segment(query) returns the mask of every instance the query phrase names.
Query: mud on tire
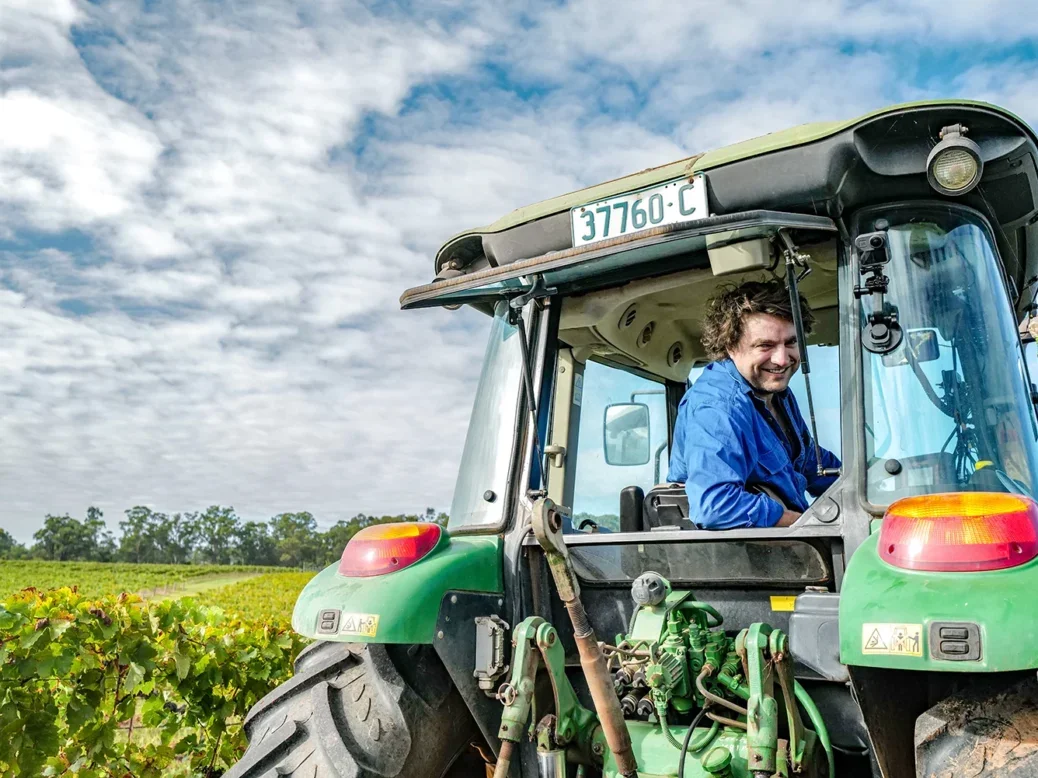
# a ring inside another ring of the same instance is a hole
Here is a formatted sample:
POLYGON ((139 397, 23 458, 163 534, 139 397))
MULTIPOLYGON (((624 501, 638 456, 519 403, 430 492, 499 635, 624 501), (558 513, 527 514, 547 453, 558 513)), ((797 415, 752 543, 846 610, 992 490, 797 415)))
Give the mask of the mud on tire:
POLYGON ((249 745, 241 760, 225 774, 225 778, 390 778, 440 778, 477 735, 474 722, 431 646, 388 646, 376 644, 347 644, 321 641, 306 648, 296 661, 294 677, 259 701, 243 722, 249 745))
POLYGON ((918 717, 915 728, 916 774, 919 778, 991 778, 1007 776, 1014 778, 1030 778, 1038 775, 1038 682, 1033 676, 998 691, 980 689, 967 691, 948 697, 918 717))

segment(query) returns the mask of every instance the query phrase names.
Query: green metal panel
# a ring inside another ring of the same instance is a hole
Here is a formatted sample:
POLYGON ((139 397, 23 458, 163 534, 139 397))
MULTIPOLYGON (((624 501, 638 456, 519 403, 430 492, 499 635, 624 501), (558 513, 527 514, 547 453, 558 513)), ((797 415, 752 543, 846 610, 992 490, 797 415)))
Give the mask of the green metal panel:
POLYGON ((652 186, 659 183, 742 160, 822 140, 863 122, 885 115, 912 109, 934 106, 956 106, 984 108, 1001 114, 1027 127, 1026 123, 1008 111, 985 102, 966 100, 931 100, 899 104, 874 111, 850 120, 812 123, 740 142, 720 149, 697 155, 606 182, 517 209, 488 226, 469 230, 450 238, 438 252, 437 257, 453 243, 468 236, 500 232, 519 225, 569 210, 574 207, 615 195, 652 186))
POLYGON ((1038 610, 1034 602, 1034 594, 1038 589, 1038 560, 1008 570, 962 573, 942 573, 897 569, 878 558, 878 533, 874 533, 856 550, 849 563, 841 590, 839 622, 841 660, 844 664, 899 669, 951 672, 996 672, 1038 668, 1038 610), (930 655, 929 626, 934 621, 971 622, 980 626, 981 656, 978 661, 954 661, 933 659, 930 655), (921 656, 866 654, 862 648, 871 636, 863 635, 865 624, 921 625, 921 656))
POLYGON ((337 563, 329 566, 312 579, 297 598, 292 620, 293 630, 308 637, 343 642, 399 643, 432 643, 441 600, 448 590, 502 592, 502 553, 500 536, 452 538, 436 547, 429 555, 409 567, 384 575, 360 578, 345 577, 337 572, 337 563), (350 616, 378 617, 374 636, 347 634, 317 634, 319 612, 330 609, 341 610, 343 625, 350 616))

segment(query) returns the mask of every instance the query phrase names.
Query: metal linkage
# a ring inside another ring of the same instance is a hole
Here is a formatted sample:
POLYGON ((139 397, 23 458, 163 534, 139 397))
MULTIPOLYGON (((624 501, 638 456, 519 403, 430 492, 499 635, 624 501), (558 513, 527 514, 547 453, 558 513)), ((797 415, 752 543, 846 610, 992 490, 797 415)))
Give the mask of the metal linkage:
POLYGON ((828 760, 828 775, 833 776, 833 758, 826 728, 812 700, 793 678, 792 661, 786 634, 763 623, 756 623, 738 633, 735 644, 749 688, 747 704, 747 739, 748 769, 755 778, 769 778, 774 775, 779 764, 788 758, 791 775, 810 773, 809 768, 820 745, 828 760), (781 691, 789 736, 788 748, 779 740, 779 706, 775 694, 776 677, 781 691), (805 729, 797 705, 798 700, 809 714, 814 731, 805 729))
MULTIPOLYGON (((498 735, 503 745, 518 743, 532 728, 537 738, 539 760, 542 754, 550 763, 559 758, 557 753, 572 745, 581 759, 588 762, 600 760, 602 748, 596 741, 597 722, 595 714, 581 705, 565 673, 565 655, 556 630, 542 618, 533 615, 520 623, 513 633, 514 652, 511 678, 499 688, 497 697, 505 706, 498 735), (534 697, 537 673, 542 663, 551 681, 554 698, 554 713, 542 716, 535 710, 534 697)), ((507 775, 507 764, 499 775, 507 775)), ((512 745, 507 748, 510 757, 512 745)))
POLYGON ((581 664, 604 735, 622 776, 632 778, 637 775, 637 762, 633 752, 632 743, 602 650, 579 597, 579 585, 571 564, 561 530, 561 518, 554 503, 546 498, 541 498, 534 504, 532 521, 534 532, 545 554, 559 594, 571 619, 581 664))

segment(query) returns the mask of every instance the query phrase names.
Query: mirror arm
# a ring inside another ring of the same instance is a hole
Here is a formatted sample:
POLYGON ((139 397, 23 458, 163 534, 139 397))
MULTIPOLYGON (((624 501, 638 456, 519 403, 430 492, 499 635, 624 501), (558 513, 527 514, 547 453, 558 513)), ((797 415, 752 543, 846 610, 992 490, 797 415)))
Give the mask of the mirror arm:
POLYGON ((667 446, 667 442, 665 441, 660 444, 655 453, 654 458, 654 479, 653 484, 654 486, 660 483, 661 457, 667 446))

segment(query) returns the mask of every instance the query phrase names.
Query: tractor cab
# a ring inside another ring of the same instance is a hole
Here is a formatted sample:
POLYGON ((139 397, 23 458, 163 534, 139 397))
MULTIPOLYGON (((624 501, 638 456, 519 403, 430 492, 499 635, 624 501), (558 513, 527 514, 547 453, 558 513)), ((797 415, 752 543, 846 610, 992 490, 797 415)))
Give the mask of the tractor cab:
MULTIPOLYGON (((796 674, 842 722, 834 735, 845 751, 876 753, 890 747, 869 741, 869 721, 885 714, 860 710, 834 687, 851 679, 853 661, 884 665, 858 635, 853 650, 838 656, 837 639, 820 645, 818 634, 863 630, 865 615, 838 618, 849 562, 899 499, 918 498, 921 515, 951 513, 949 523, 990 511, 992 495, 1017 495, 1016 508, 1033 506, 1038 463, 1035 396, 1018 330, 1031 302, 1038 260, 1033 224, 1038 216, 1038 175, 1034 137, 1018 120, 991 107, 965 103, 897 107, 843 125, 807 126, 696 157, 522 209, 489 226, 452 238, 436 256, 436 281, 403 294, 402 307, 469 304, 493 316, 491 342, 470 429, 449 528, 455 533, 510 527, 533 572, 517 569, 515 587, 537 588, 539 548, 521 515, 542 497, 552 502, 594 624, 607 634, 622 633, 633 613, 623 594, 646 570, 661 574, 675 587, 689 587, 728 616, 732 631, 761 622, 792 633, 796 674), (837 480, 792 527, 705 531, 690 521, 684 485, 666 483, 678 403, 708 363, 701 337, 706 301, 723 285, 777 278, 808 301, 816 320, 791 389, 811 422, 813 437, 842 461, 837 480)), ((1018 537, 995 519, 941 535, 923 521, 878 550, 885 560, 936 571, 963 570, 993 554, 1008 566, 1038 555, 1033 522, 1024 520, 1018 537), (1006 536, 1007 544, 979 543, 970 531, 1006 536)), ((556 623, 566 617, 545 591, 531 610, 556 623)))
POLYGON ((485 314, 490 332, 446 530, 401 525, 366 529, 302 591, 293 617, 293 628, 320 641, 284 698, 313 686, 317 708, 300 707, 291 734, 278 705, 259 704, 245 726, 277 737, 323 731, 359 767, 350 775, 460 775, 454 761, 466 737, 497 776, 905 776, 1038 774, 1038 614, 1029 597, 1038 588, 1038 395, 1021 335, 1038 308, 1038 139, 1021 120, 997 107, 965 100, 895 106, 844 122, 811 124, 694 156, 515 210, 489 225, 454 236, 436 254, 433 280, 400 298, 403 309, 466 305, 485 314), (680 400, 709 368, 702 339, 706 304, 724 285, 777 280, 788 291, 802 362, 789 387, 816 443, 840 459, 792 525, 703 530, 692 516, 684 485, 667 482, 680 400), (377 748, 378 737, 359 736, 371 706, 350 689, 378 689, 378 735, 396 726, 422 748, 377 748), (809 333, 799 301, 805 300, 815 319, 809 333))

